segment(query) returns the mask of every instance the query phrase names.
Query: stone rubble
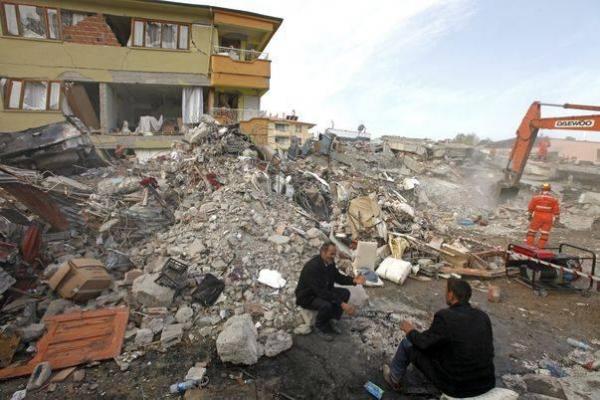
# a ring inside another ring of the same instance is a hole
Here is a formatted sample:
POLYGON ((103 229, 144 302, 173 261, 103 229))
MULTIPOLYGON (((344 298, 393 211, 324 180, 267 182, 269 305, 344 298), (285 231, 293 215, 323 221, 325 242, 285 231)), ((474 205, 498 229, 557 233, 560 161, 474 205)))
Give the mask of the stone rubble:
MULTIPOLYGON (((296 307, 294 291, 302 266, 329 238, 338 242, 341 255, 337 266, 351 276, 360 267, 376 268, 390 253, 389 232, 402 233, 429 244, 438 239, 524 232, 527 222, 525 210, 527 192, 509 206, 496 207, 482 182, 489 182, 493 169, 480 167, 479 172, 463 171, 446 158, 425 159, 399 154, 386 154, 351 144, 330 159, 316 154, 290 161, 282 151, 267 161, 265 154, 252 150, 250 142, 232 127, 220 127, 208 118, 188 135, 189 144, 175 146, 169 156, 152 159, 143 165, 127 161, 112 167, 89 170, 76 178, 91 188, 89 193, 71 193, 70 199, 79 204, 78 212, 85 217, 85 225, 68 240, 50 242, 45 277, 70 257, 83 256, 103 260, 117 283, 97 298, 81 304, 58 298, 57 294, 47 292, 47 298, 37 305, 20 307, 14 319, 24 342, 35 342, 45 331, 41 318, 76 310, 126 305, 132 310, 125 347, 129 351, 116 361, 123 371, 150 346, 166 349, 189 340, 216 339, 217 353, 224 363, 254 365, 262 354, 271 358, 293 347, 293 335, 310 334, 316 313, 296 307), (198 282, 209 272, 226 284, 213 305, 204 306, 193 299, 198 282), (156 282, 170 258, 187 267, 174 287, 156 282), (368 204, 377 222, 369 226, 353 223, 348 211, 359 203, 368 204), (277 272, 286 283, 278 289, 258 282, 259 272, 265 269, 277 272), (140 177, 156 177, 158 199, 140 185, 140 177), (365 242, 369 250, 363 265, 355 265, 359 250, 365 242)), ((351 287, 351 302, 361 309, 355 318, 342 320, 376 354, 391 352, 403 336, 397 327, 406 316, 420 327, 426 326, 427 314, 407 305, 390 304, 381 299, 370 299, 363 287, 351 287)), ((587 191, 565 211, 565 223, 586 213, 591 226, 600 213, 595 194, 587 191)), ((405 258, 423 275, 436 278, 443 263, 419 249, 405 258)), ((472 166, 473 161, 465 160, 465 167, 472 166)))
POLYGON ((242 314, 230 318, 225 324, 216 341, 217 353, 222 361, 237 364, 251 365, 257 363, 259 356, 259 349, 256 329, 249 314, 242 314))

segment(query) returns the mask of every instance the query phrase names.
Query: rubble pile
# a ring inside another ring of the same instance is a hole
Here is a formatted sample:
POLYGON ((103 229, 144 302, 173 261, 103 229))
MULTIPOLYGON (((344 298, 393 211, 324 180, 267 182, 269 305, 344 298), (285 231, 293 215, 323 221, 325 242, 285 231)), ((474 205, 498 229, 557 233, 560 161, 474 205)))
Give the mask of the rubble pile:
MULTIPOLYGON (((272 357, 293 347, 293 335, 310 333, 312 315, 296 307, 294 291, 302 267, 327 239, 336 243, 340 252, 337 266, 349 275, 365 274, 368 286, 403 284, 408 277, 424 281, 453 276, 471 276, 484 279, 505 276, 504 250, 474 238, 525 229, 526 215, 516 205, 496 207, 490 200, 491 168, 473 172, 472 161, 464 160, 461 168, 447 158, 424 159, 408 154, 395 154, 362 144, 324 147, 305 145, 301 154, 289 155, 253 145, 235 126, 221 126, 205 115, 200 125, 186 133, 186 143, 174 145, 170 153, 140 163, 133 158, 111 166, 87 170, 71 178, 0 166, 0 187, 4 201, 0 213, 0 229, 5 241, 15 244, 2 260, 0 292, 2 299, 2 344, 10 349, 1 366, 29 358, 39 340, 48 340, 47 317, 81 318, 82 312, 108 311, 120 315, 126 310, 126 320, 115 318, 115 342, 126 350, 114 358, 122 371, 149 349, 168 349, 182 341, 215 340, 219 357, 225 362, 250 365, 263 356, 272 357)), ((408 317, 421 329, 427 326, 427 313, 410 306, 371 299, 362 287, 353 289, 350 301, 360 306, 360 314, 348 322, 353 333, 375 353, 391 352, 403 337, 397 323, 408 317)), ((583 192, 567 213, 589 213, 599 207, 596 194, 583 192)), ((12 377, 26 372, 11 367, 4 370, 12 377)), ((75 360, 64 366, 74 366, 82 361, 75 360)))

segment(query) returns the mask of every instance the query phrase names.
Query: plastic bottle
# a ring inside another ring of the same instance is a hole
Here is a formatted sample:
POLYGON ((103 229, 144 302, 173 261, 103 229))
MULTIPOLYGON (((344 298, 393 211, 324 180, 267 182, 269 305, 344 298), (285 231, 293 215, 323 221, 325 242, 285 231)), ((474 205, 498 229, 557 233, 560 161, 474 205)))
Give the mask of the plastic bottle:
POLYGON ((384 392, 385 391, 369 380, 364 386, 364 387, 367 391, 367 392, 377 399, 380 400, 382 399, 384 392))
POLYGON ((568 338, 567 341, 567 343, 574 347, 581 348, 579 349, 590 351, 588 350, 592 350, 591 346, 585 343, 572 338, 568 338))
POLYGON ((187 380, 187 381, 176 383, 171 385, 170 388, 170 393, 175 394, 175 393, 182 394, 186 392, 189 389, 197 385, 197 381, 195 380, 187 380))

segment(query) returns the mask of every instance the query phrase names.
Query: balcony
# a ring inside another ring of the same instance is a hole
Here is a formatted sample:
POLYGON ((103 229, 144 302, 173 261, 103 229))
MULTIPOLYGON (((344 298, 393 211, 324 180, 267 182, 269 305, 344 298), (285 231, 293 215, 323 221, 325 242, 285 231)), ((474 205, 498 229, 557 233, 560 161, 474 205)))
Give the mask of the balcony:
POLYGON ((211 85, 218 87, 228 87, 258 89, 265 91, 269 89, 270 71, 270 60, 268 60, 268 54, 251 50, 220 47, 215 47, 213 54, 211 56, 211 85))

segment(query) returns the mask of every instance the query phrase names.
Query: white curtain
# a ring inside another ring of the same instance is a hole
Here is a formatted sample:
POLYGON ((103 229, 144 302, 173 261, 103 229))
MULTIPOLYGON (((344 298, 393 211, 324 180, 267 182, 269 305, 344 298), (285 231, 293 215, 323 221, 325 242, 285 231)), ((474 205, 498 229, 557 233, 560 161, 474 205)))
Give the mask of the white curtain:
POLYGON ((203 94, 202 87, 191 87, 189 88, 183 88, 182 95, 182 115, 184 124, 192 124, 199 123, 200 119, 203 114, 203 94))

